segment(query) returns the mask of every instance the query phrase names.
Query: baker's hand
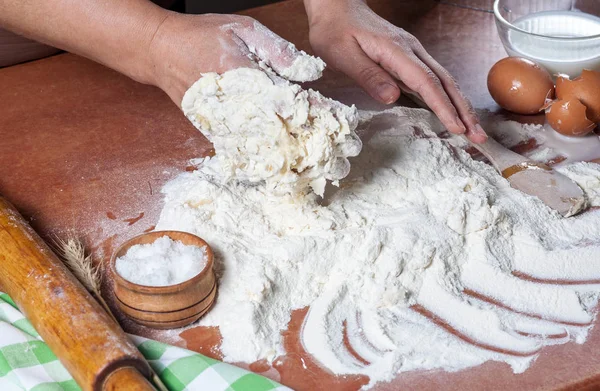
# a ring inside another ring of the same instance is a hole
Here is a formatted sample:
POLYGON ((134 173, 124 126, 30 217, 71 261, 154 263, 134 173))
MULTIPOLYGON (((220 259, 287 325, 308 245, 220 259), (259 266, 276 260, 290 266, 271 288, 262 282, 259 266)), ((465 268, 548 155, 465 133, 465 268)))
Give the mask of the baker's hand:
POLYGON ((178 106, 185 92, 203 73, 212 72, 222 73, 228 70, 243 67, 257 68, 259 60, 266 63, 279 75, 293 81, 300 81, 292 71, 292 65, 297 58, 306 54, 299 52, 292 44, 280 37, 252 18, 243 16, 214 14, 192 15, 169 13, 155 34, 150 47, 149 54, 152 60, 154 80, 151 82, 165 91, 178 106))
POLYGON ((473 142, 484 142, 487 138, 470 103, 460 90, 455 80, 440 64, 429 55, 417 39, 402 29, 393 25, 377 15, 368 7, 364 0, 305 0, 310 26, 310 42, 316 54, 323 58, 329 66, 345 73, 351 77, 375 99, 387 105, 397 100, 401 93, 399 85, 419 94, 428 106, 432 109, 449 131, 455 134, 466 134, 473 142))

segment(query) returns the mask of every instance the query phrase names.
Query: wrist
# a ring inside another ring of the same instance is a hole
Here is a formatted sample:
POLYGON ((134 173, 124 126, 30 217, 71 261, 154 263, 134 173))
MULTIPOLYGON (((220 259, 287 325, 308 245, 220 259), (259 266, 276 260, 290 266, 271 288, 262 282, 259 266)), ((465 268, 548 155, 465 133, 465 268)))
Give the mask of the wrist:
POLYGON ((308 17, 309 26, 312 26, 318 23, 324 19, 327 19, 331 16, 339 15, 340 12, 345 13, 356 6, 366 5, 366 0, 304 0, 305 9, 308 17))
POLYGON ((139 36, 137 41, 129 76, 141 83, 158 86, 160 78, 160 59, 157 55, 160 38, 164 33, 163 31, 168 20, 173 17, 173 12, 163 9, 159 9, 146 19, 147 22, 139 36))
POLYGON ((197 28, 204 24, 198 19, 204 19, 204 15, 188 15, 172 12, 168 12, 156 29, 147 49, 148 66, 150 81, 149 83, 161 89, 179 106, 185 92, 200 76, 201 65, 189 50, 200 50, 194 42, 190 40, 189 34, 193 32, 193 39, 203 40, 204 28, 197 28))

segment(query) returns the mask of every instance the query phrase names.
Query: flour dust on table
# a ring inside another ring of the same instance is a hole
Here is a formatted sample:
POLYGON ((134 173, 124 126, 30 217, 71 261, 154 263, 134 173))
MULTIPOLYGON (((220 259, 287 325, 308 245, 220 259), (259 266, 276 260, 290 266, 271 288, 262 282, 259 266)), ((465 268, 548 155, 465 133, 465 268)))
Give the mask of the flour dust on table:
MULTIPOLYGON (((355 155, 359 146, 354 137, 353 109, 322 99, 308 99, 308 113, 317 105, 332 114, 326 122, 306 113, 305 93, 293 86, 293 97, 274 102, 248 99, 240 107, 246 114, 223 116, 228 93, 235 99, 241 86, 222 89, 226 76, 209 75, 203 83, 213 86, 214 98, 196 88, 193 101, 205 100, 214 110, 197 115, 202 104, 192 104, 186 114, 215 142, 217 157, 200 160, 198 170, 180 175, 164 187, 165 203, 157 228, 183 230, 203 237, 215 249, 215 265, 219 278, 219 296, 213 309, 199 323, 203 326, 218 326, 223 338, 221 348, 225 361, 250 363, 262 359, 274 360, 285 353, 281 334, 287 327, 291 310, 309 307, 301 332, 302 346, 323 366, 335 374, 362 374, 370 376, 370 384, 390 380, 403 371, 438 369, 455 371, 493 360, 509 363, 516 373, 524 371, 545 345, 584 342, 594 319, 599 289, 584 282, 600 281, 600 211, 596 210, 565 220, 537 199, 515 190, 488 165, 474 160, 451 139, 440 138, 441 125, 433 115, 425 110, 396 108, 381 112, 361 112, 357 131, 365 143, 361 154, 352 160, 352 170, 331 174, 339 158, 355 155), (328 187, 322 200, 308 189, 314 180, 340 179, 339 187, 328 187), (270 120, 266 133, 252 134, 248 122, 270 120), (272 155, 274 162, 266 169, 258 165, 272 155), (235 136, 246 140, 239 148, 232 142, 235 136), (563 282, 581 281, 575 285, 563 282)), ((579 163, 562 167, 561 171, 584 188, 590 206, 600 206, 600 165, 579 163)), ((239 71, 237 80, 244 80, 247 71, 239 71)), ((266 78, 261 89, 271 89, 266 78)))

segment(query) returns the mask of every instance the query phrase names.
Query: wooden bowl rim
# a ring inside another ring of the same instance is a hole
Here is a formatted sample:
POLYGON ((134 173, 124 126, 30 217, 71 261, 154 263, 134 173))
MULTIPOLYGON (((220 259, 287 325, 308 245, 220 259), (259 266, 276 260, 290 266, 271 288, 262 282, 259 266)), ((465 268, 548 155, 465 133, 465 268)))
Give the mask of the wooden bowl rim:
POLYGON ((128 240, 122 244, 114 251, 110 261, 110 266, 115 282, 133 291, 142 293, 163 294, 167 294, 179 292, 187 288, 200 282, 212 272, 213 266, 213 251, 209 244, 201 238, 188 232, 171 230, 156 231, 140 234, 128 240), (207 262, 203 270, 193 277, 178 284, 163 286, 150 286, 134 283, 126 279, 119 274, 116 269, 116 259, 131 247, 139 243, 140 239, 151 236, 156 236, 151 243, 161 237, 166 236, 176 241, 180 239, 172 238, 172 234, 187 236, 191 242, 196 242, 198 247, 206 247, 207 262))

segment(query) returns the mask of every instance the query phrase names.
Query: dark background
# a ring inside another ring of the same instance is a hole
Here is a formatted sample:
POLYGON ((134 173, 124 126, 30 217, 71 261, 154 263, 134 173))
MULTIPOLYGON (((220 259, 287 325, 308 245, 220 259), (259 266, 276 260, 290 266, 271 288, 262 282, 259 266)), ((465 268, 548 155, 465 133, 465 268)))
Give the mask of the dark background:
POLYGON ((180 0, 184 3, 186 13, 230 13, 246 9, 280 1, 281 0, 221 0, 217 1, 195 0, 180 0))
POLYGON ((230 13, 277 2, 283 0, 221 0, 217 1, 197 0, 152 0, 160 6, 180 12, 196 14, 203 13, 230 13))

